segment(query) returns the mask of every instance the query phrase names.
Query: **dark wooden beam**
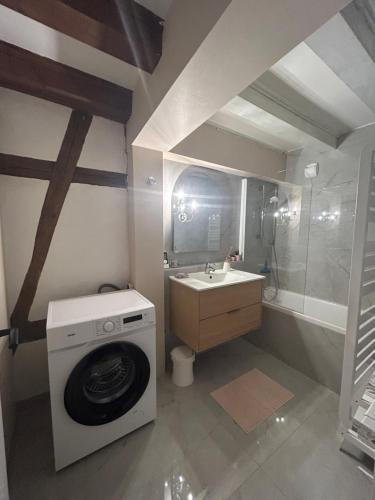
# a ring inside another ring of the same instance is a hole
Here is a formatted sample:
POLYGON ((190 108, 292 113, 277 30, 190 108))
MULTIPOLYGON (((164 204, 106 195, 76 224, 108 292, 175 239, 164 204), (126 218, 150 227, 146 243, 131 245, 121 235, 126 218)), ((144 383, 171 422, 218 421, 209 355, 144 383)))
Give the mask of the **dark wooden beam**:
POLYGON ((0 86, 32 95, 88 113, 101 116, 125 124, 130 117, 132 105, 132 91, 109 82, 38 55, 0 40, 0 86))
POLYGON ((121 173, 85 168, 77 167, 72 183, 76 183, 92 185, 103 186, 126 189, 128 184, 127 183, 127 175, 121 173))
POLYGON ((20 332, 19 339, 20 344, 34 341, 46 338, 46 319, 29 322, 20 328, 20 332))
MULTIPOLYGON (((7 175, 12 176, 38 179, 43 180, 51 180, 53 170, 55 163, 54 161, 43 160, 19 156, 0 153, 0 175, 7 175)), ((72 183, 76 183, 94 185, 126 189, 127 187, 127 175, 121 173, 101 170, 88 168, 77 167, 73 176, 72 183)))
MULTIPOLYGON (((19 342, 20 344, 34 341, 42 339, 46 337, 46 319, 41 319, 43 320, 39 320, 25 323, 23 326, 19 327, 19 342)), ((6 336, 10 334, 10 329, 4 329, 0 331, 0 337, 6 336)))
POLYGON ((70 118, 58 157, 55 165, 42 208, 37 230, 31 261, 17 301, 11 317, 11 327, 20 327, 28 322, 29 313, 34 299, 39 281, 48 253, 54 232, 70 185, 92 120, 92 116, 77 111, 73 111, 70 118))
POLYGON ((18 12, 52 28, 135 66, 149 72, 153 71, 161 56, 163 26, 160 18, 144 7, 131 0, 0 0, 0 3, 18 12))

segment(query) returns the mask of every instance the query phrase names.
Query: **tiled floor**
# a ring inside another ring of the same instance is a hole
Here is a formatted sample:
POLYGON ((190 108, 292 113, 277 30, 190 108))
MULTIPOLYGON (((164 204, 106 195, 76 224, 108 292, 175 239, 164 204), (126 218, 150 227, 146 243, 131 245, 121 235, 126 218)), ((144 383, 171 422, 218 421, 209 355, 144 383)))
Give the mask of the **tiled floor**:
POLYGON ((174 387, 167 376, 158 385, 158 420, 56 474, 53 469, 53 462, 49 402, 47 398, 40 398, 24 406, 19 413, 9 475, 12 500, 138 500, 223 499, 240 500, 370 500, 371 483, 357 470, 357 462, 339 451, 340 439, 336 436, 338 396, 271 356, 240 339, 198 356, 195 365, 195 384, 185 389, 174 387), (246 435, 209 395, 213 389, 256 367, 291 391, 296 396, 252 433, 246 435))

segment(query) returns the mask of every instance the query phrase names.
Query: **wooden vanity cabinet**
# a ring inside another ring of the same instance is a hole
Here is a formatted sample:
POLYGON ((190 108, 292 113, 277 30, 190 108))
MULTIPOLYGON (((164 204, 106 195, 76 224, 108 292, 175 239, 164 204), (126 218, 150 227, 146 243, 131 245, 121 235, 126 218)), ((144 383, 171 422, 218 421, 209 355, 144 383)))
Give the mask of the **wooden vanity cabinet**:
POLYGON ((171 325, 172 332, 195 351, 200 352, 257 329, 261 326, 262 310, 262 288, 263 280, 259 280, 198 291, 172 279, 170 285, 170 303, 171 325))

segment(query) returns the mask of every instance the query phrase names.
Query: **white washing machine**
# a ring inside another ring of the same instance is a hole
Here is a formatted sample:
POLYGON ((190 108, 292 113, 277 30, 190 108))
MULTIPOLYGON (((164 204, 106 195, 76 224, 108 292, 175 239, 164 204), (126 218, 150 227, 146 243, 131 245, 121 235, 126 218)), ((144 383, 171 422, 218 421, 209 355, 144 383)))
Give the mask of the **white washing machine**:
POLYGON ((130 290, 49 302, 47 322, 47 341, 55 464, 56 471, 64 467, 140 427, 156 418, 156 359, 155 310, 153 304, 134 290, 130 290))

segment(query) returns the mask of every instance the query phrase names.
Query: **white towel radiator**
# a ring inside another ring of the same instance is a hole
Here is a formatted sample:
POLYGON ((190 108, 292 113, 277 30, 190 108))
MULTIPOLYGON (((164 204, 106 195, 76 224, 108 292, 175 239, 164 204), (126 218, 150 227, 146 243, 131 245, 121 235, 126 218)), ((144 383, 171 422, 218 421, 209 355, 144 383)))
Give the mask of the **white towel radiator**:
POLYGON ((375 146, 364 150, 361 157, 358 184, 353 246, 349 295, 347 331, 346 336, 340 403, 340 419, 345 431, 345 438, 368 455, 375 459, 375 448, 364 443, 352 429, 352 421, 354 412, 367 384, 368 379, 375 369, 375 146))

